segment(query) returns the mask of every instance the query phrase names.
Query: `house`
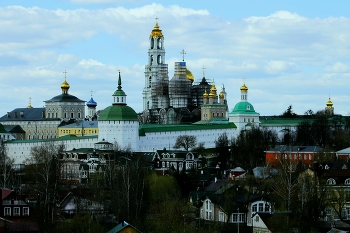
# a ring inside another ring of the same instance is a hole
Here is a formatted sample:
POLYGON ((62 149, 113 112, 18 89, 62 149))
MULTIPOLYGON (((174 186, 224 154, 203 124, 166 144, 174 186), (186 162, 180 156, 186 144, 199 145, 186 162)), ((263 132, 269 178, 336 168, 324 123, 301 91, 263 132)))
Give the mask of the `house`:
POLYGON ((90 213, 95 214, 100 213, 104 213, 104 205, 96 201, 91 200, 89 197, 91 193, 89 189, 73 189, 71 192, 67 193, 58 205, 60 212, 61 216, 66 217, 64 218, 69 218, 73 217, 76 213, 90 213))
POLYGON ((157 151, 153 153, 153 157, 152 162, 154 163, 154 167, 157 172, 163 174, 163 175, 168 174, 171 169, 174 172, 180 172, 193 169, 198 169, 202 167, 202 157, 193 152, 174 150, 168 150, 165 149, 161 150, 157 150, 157 151))
POLYGON ((253 232, 256 233, 272 233, 268 226, 268 221, 272 215, 271 213, 257 213, 253 215, 252 220, 252 224, 253 232))
MULTIPOLYGON (((303 165, 306 165, 311 166, 316 159, 317 161, 316 154, 320 152, 324 149, 318 146, 290 146, 282 145, 275 148, 272 148, 265 151, 266 155, 266 164, 269 164, 273 166, 278 166, 278 162, 282 160, 283 159, 289 159, 292 161, 298 162, 301 161, 303 165)), ((333 152, 329 152, 331 157, 335 154, 333 152)))
POLYGON ((1 219, 0 223, 0 232, 4 232, 5 230, 8 232, 40 232, 37 223, 33 219, 34 215, 29 205, 24 201, 22 199, 15 191, 7 189, 1 189, 1 196, 0 219, 1 219))
POLYGON ((140 231, 128 223, 124 221, 112 229, 107 232, 108 233, 141 233, 141 231, 140 231))

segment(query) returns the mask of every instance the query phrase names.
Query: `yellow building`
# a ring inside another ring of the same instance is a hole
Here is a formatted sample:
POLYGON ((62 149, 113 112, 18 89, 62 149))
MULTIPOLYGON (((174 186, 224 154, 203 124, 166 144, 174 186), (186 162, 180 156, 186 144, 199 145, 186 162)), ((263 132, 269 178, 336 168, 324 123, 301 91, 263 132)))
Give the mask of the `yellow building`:
POLYGON ((82 122, 73 123, 66 125, 57 127, 57 133, 58 137, 62 137, 63 136, 68 135, 85 136, 98 135, 98 121, 80 121, 82 122))

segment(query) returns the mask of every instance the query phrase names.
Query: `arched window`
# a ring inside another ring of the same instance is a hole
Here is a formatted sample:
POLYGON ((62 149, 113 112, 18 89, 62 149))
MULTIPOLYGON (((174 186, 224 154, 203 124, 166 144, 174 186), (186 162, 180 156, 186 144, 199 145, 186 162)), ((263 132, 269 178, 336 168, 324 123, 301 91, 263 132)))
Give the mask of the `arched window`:
POLYGON ((336 183, 336 182, 333 178, 329 178, 326 183, 328 185, 335 185, 336 183))
POLYGON ((154 38, 152 37, 150 41, 150 48, 153 49, 154 47, 154 38))
POLYGON ((344 183, 346 185, 350 185, 350 178, 347 178, 344 183))

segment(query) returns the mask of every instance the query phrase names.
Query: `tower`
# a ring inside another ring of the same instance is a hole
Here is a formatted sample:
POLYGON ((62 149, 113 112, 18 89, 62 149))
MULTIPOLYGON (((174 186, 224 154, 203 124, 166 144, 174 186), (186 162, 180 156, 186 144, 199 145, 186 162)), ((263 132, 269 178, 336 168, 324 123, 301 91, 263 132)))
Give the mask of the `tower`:
POLYGON ((259 126, 259 113, 256 112, 252 104, 248 102, 247 96, 248 94, 248 87, 247 87, 244 82, 240 89, 241 91, 241 101, 236 104, 234 108, 229 115, 229 121, 234 123, 237 126, 238 132, 242 130, 248 130, 253 126, 259 126))
POLYGON ((150 46, 148 52, 148 62, 145 66, 145 86, 143 92, 143 110, 153 109, 158 108, 165 108, 169 107, 169 87, 168 66, 165 61, 164 37, 158 25, 157 21, 151 33, 149 38, 150 46))
POLYGON ((119 71, 118 83, 118 87, 116 91, 112 94, 113 100, 112 105, 104 109, 101 113, 98 119, 98 123, 99 133, 98 138, 99 142, 105 141, 112 143, 116 143, 123 148, 129 147, 132 150, 136 150, 138 143, 138 129, 139 125, 138 118, 136 113, 131 107, 127 106, 126 95, 122 88, 121 83, 121 77, 119 71))
POLYGON ((334 109, 332 101, 330 100, 330 96, 328 100, 329 101, 327 101, 325 109, 325 113, 330 116, 334 115, 334 109))
POLYGON ((93 118, 95 117, 96 112, 96 108, 97 104, 94 100, 92 96, 92 90, 91 92, 91 96, 90 100, 86 103, 86 105, 88 108, 88 118, 94 119, 93 118))

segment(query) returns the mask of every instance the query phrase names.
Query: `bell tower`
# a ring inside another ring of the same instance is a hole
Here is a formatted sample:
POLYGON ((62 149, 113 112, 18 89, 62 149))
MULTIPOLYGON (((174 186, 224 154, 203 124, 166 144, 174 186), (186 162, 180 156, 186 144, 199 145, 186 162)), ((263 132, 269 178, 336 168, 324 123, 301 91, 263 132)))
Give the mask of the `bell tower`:
POLYGON ((143 110, 153 109, 158 108, 165 108, 169 107, 169 87, 168 66, 165 62, 164 37, 159 27, 158 23, 158 19, 156 17, 156 24, 153 29, 150 35, 149 40, 150 44, 148 52, 148 62, 145 66, 145 86, 143 92, 143 110))

